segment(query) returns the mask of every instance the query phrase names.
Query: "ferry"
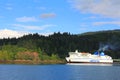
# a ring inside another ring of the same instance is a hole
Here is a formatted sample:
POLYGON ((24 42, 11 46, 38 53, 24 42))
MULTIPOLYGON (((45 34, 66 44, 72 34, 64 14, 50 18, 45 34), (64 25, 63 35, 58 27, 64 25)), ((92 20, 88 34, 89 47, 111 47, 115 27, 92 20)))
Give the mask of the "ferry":
POLYGON ((66 57, 66 61, 69 63, 106 63, 104 64, 111 63, 109 64, 113 63, 113 60, 111 56, 105 55, 105 53, 103 52, 95 52, 94 54, 83 52, 78 52, 78 50, 74 51, 76 52, 69 52, 69 57, 66 57))

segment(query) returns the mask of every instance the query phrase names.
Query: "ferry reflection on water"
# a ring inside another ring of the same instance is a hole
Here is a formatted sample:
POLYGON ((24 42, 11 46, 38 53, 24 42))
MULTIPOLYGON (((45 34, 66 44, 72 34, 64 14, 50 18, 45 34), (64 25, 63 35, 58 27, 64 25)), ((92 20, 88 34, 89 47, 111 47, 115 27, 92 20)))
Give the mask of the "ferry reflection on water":
POLYGON ((74 65, 87 66, 113 66, 118 64, 105 64, 93 63, 68 63, 65 65, 74 65))

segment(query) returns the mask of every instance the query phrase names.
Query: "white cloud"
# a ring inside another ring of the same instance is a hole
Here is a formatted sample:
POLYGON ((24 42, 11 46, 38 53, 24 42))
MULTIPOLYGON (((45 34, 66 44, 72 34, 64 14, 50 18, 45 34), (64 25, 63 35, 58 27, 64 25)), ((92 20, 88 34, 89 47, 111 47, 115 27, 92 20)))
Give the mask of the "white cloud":
POLYGON ((20 32, 12 30, 7 29, 3 29, 1 30, 0 31, 0 38, 11 38, 16 37, 17 38, 22 36, 28 33, 23 32, 20 32))
POLYGON ((56 14, 54 13, 44 13, 40 15, 40 18, 52 18, 56 17, 56 14))
POLYGON ((45 30, 46 28, 56 26, 56 25, 49 24, 47 25, 37 26, 25 25, 18 24, 14 24, 12 25, 18 29, 19 28, 20 30, 20 28, 24 30, 30 31, 31 30, 45 30))
POLYGON ((46 7, 36 7, 37 9, 42 10, 46 10, 46 7))
POLYGON ((6 7, 7 10, 12 10, 14 8, 10 7, 6 7))
POLYGON ((13 8, 13 5, 10 3, 6 3, 5 6, 6 4, 5 9, 10 10, 14 9, 13 8))
POLYGON ((120 26, 120 21, 109 21, 105 22, 94 22, 93 25, 95 26, 106 25, 106 24, 109 25, 107 24, 114 25, 120 26))
POLYGON ((69 0, 73 7, 74 8, 78 10, 83 13, 87 13, 98 14, 104 16, 104 17, 117 18, 119 17, 120 19, 120 9, 119 11, 120 5, 120 0, 69 0))
MULTIPOLYGON (((35 33, 25 32, 19 31, 7 29, 1 29, 0 32, 0 39, 7 38, 18 38, 24 36, 22 35, 33 34, 35 33)), ((39 33, 37 34, 47 36, 53 34, 53 32, 44 32, 43 33, 39 33)))
POLYGON ((34 17, 27 17, 26 16, 17 18, 16 17, 16 21, 21 22, 36 22, 38 20, 34 17))

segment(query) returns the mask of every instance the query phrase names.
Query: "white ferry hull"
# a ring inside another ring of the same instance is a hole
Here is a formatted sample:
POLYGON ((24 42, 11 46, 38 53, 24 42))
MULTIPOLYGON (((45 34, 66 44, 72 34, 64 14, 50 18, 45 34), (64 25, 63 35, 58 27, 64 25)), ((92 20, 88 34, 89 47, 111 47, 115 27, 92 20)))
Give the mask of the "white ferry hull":
POLYGON ((113 63, 113 60, 105 60, 93 59, 85 59, 73 58, 66 57, 67 64, 68 63, 107 63, 105 64, 110 63, 110 64, 113 63))
POLYGON ((113 63, 113 61, 112 57, 111 57, 107 55, 106 55, 102 52, 99 54, 83 53, 81 52, 76 51, 74 52, 69 52, 69 57, 66 57, 66 61, 69 63, 113 63))

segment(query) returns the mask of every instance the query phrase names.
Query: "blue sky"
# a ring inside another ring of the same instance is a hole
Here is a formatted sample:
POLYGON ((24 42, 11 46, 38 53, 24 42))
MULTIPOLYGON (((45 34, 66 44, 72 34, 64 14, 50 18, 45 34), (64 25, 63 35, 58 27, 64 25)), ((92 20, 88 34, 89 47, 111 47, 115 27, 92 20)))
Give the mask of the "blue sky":
POLYGON ((37 33, 45 35, 51 34, 55 32, 69 32, 72 34, 77 34, 87 32, 105 30, 109 30, 120 29, 120 9, 119 11, 120 5, 120 1, 118 0, 1 0, 0 3, 0 38, 5 37, 12 37, 16 36, 16 37, 29 33, 37 33))

